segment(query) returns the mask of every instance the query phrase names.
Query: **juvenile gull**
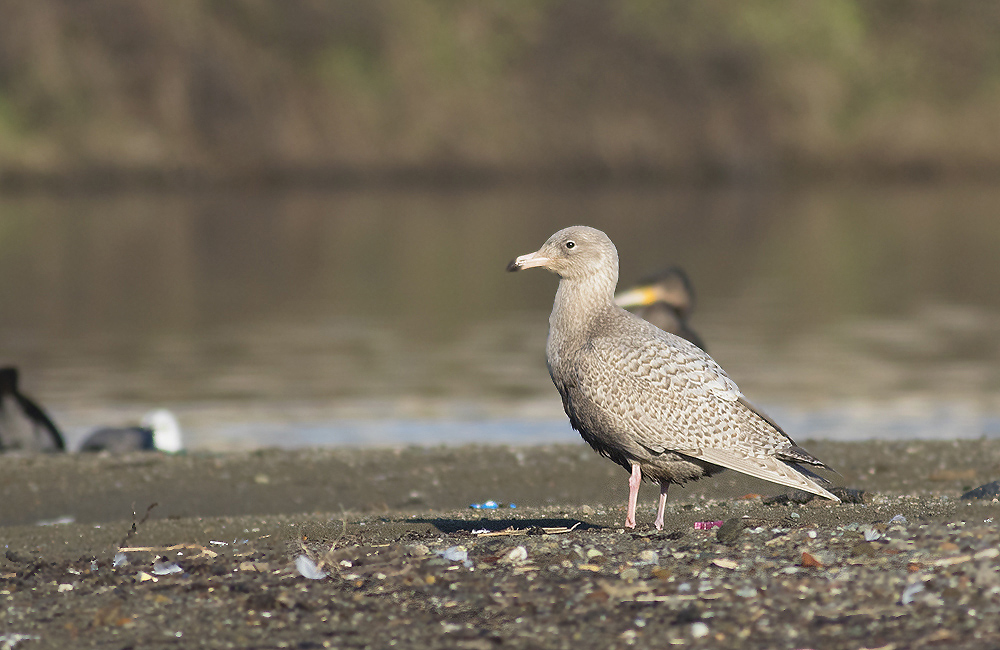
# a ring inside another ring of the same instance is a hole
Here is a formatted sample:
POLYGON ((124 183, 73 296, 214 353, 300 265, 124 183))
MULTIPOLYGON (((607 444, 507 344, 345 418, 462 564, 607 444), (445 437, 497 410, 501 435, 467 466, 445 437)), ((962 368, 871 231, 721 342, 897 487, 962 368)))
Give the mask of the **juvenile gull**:
POLYGON ((613 297, 618 278, 618 253, 604 232, 584 226, 574 226, 555 233, 538 251, 518 257, 507 266, 508 272, 542 266, 561 277, 550 317, 546 354, 549 371, 572 425, 595 450, 630 471, 628 508, 625 526, 634 528, 638 489, 643 477, 661 485, 655 528, 661 530, 668 487, 712 475, 726 468, 840 501, 816 482, 824 480, 799 464, 827 466, 798 446, 769 418, 752 406, 725 372, 706 352, 676 335, 667 333, 616 305, 613 297))
POLYGON ((1 367, 0 372, 0 452, 13 451, 35 452, 42 451, 61 451, 65 449, 64 441, 57 427, 40 406, 19 391, 17 367, 1 367))
POLYGON ((694 306, 694 293, 692 285, 686 273, 680 267, 670 267, 660 272, 642 279, 635 286, 618 293, 615 297, 616 304, 631 311, 648 322, 665 331, 682 337, 703 349, 707 349, 702 340, 687 323, 694 306))

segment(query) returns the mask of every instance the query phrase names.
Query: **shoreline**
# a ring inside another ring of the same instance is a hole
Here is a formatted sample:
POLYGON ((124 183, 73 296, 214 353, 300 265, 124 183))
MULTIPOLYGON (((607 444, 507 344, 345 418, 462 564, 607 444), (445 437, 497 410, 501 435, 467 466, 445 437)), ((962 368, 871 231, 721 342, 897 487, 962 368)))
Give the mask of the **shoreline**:
MULTIPOLYGON (((363 512, 406 512, 465 508, 472 503, 490 500, 532 507, 625 502, 627 476, 618 466, 601 457, 581 441, 573 444, 515 445, 409 446, 276 449, 215 453, 50 454, 0 456, 4 477, 0 487, 0 527, 63 519, 84 524, 128 519, 133 509, 159 503, 155 518, 281 514, 339 511, 363 512)), ((979 485, 1000 478, 1000 439, 970 440, 890 440, 847 442, 804 440, 802 445, 841 474, 825 472, 832 485, 888 494, 957 496, 979 485)), ((728 471, 713 478, 671 488, 670 502, 734 498, 751 493, 767 496, 789 492, 787 488, 728 471)), ((653 507, 658 493, 654 485, 645 482, 640 493, 640 507, 653 507)))
POLYGON ((862 504, 770 499, 788 490, 729 472, 671 492, 664 531, 651 529, 657 490, 647 483, 641 492, 637 529, 623 530, 626 473, 585 446, 274 450, 229 454, 0 456, 4 479, 0 483, 0 598, 7 602, 0 629, 22 636, 18 648, 154 646, 174 642, 201 647, 622 647, 672 644, 746 648, 983 647, 1000 641, 1000 503, 993 499, 961 501, 963 492, 1000 476, 1000 441, 913 441, 855 443, 804 442, 804 446, 839 470, 832 483, 864 491, 862 504), (327 575, 315 581, 301 575, 305 555, 327 575), (518 507, 481 511, 468 506, 489 499, 518 507), (722 529, 696 530, 697 522, 730 522, 722 529), (63 516, 72 523, 37 525, 63 516), (123 543, 125 562, 113 566, 123 543))

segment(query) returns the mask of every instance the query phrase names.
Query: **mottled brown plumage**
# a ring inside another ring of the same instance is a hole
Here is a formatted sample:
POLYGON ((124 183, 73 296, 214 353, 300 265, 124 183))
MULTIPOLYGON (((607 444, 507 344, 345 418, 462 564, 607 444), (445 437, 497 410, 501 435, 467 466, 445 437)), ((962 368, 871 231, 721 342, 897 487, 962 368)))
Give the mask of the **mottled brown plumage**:
POLYGON ((706 352, 688 341, 656 327, 614 304, 614 292, 618 277, 618 252, 604 232, 581 225, 556 232, 537 252, 518 257, 507 266, 509 271, 543 266, 561 277, 551 315, 546 354, 549 371, 572 425, 593 448, 631 472, 627 527, 634 527, 638 487, 642 477, 658 482, 662 488, 655 526, 660 530, 668 485, 706 477, 727 468, 839 501, 815 481, 820 478, 797 464, 826 466, 797 445, 772 421, 752 406, 724 371, 706 352))

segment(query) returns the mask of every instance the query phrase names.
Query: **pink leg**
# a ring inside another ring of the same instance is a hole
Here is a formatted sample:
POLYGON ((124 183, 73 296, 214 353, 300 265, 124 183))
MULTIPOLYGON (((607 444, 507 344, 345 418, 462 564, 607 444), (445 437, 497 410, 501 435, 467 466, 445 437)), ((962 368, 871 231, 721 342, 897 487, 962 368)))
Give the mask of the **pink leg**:
POLYGON ((633 462, 631 475, 628 482, 629 488, 628 510, 625 525, 628 528, 635 528, 636 524, 635 514, 639 487, 641 483, 641 470, 639 464, 633 462))
POLYGON ((664 522, 664 511, 669 483, 664 482, 660 484, 660 493, 656 519, 654 523, 656 530, 662 530, 664 522))

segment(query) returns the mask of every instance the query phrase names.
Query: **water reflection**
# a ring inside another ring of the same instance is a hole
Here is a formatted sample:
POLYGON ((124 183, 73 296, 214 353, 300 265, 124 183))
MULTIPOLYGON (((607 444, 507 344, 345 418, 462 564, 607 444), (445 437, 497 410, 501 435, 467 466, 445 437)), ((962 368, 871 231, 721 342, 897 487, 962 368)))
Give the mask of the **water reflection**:
POLYGON ((45 403, 73 440, 94 425, 124 423, 159 405, 176 410, 194 446, 218 447, 349 442, 438 442, 459 439, 573 439, 544 369, 544 339, 556 278, 509 276, 502 269, 511 256, 537 247, 554 229, 580 222, 606 230, 620 248, 623 283, 670 263, 685 266, 699 293, 693 324, 707 340, 714 355, 752 398, 793 421, 796 437, 862 437, 911 431, 928 424, 942 436, 992 434, 1000 407, 1000 329, 998 325, 1000 224, 993 214, 1000 191, 971 187, 826 188, 781 192, 624 189, 561 192, 515 189, 446 193, 432 192, 150 195, 75 198, 25 197, 0 201, 0 362, 21 365, 25 389, 45 403))

